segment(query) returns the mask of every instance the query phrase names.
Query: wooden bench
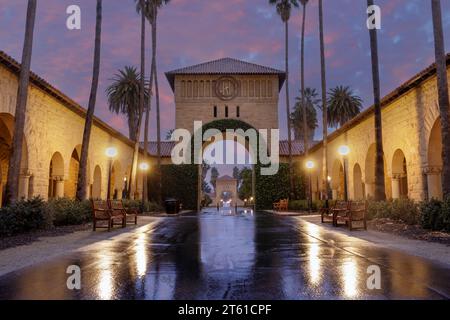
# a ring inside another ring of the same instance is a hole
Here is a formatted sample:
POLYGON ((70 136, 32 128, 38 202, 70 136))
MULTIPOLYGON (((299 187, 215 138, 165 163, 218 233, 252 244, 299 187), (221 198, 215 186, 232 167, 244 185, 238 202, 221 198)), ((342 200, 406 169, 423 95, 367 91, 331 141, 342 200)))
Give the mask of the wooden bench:
POLYGON ((337 200, 333 208, 331 209, 332 221, 334 226, 337 226, 338 224, 337 220, 338 216, 344 216, 347 214, 349 207, 349 202, 340 200, 337 200))
POLYGON ((280 201, 273 203, 273 210, 276 211, 288 211, 288 199, 281 199, 280 201))
POLYGON ((357 229, 362 229, 367 230, 366 216, 367 208, 367 203, 364 201, 352 201, 349 205, 348 211, 344 214, 338 214, 336 218, 336 226, 340 222, 344 222, 348 227, 350 231, 357 229), (361 226, 355 228, 354 225, 355 222, 359 222, 361 226))
POLYGON ((109 203, 114 216, 123 216, 123 221, 121 225, 126 226, 127 223, 131 223, 137 225, 137 216, 139 212, 138 209, 130 208, 125 208, 125 207, 122 200, 110 200, 109 203))
POLYGON ((97 228, 107 228, 109 232, 110 231, 112 226, 113 217, 112 212, 108 205, 107 201, 101 200, 91 200, 93 219, 93 231, 96 231, 97 228), (97 223, 100 222, 107 222, 107 226, 99 226, 97 223))

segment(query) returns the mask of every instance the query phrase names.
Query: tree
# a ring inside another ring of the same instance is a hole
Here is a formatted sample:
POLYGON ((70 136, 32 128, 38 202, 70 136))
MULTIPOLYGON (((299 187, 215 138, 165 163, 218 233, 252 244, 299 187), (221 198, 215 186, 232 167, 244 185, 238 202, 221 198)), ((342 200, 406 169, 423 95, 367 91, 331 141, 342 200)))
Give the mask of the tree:
POLYGON ((292 124, 294 131, 294 136, 296 140, 304 140, 305 131, 307 136, 306 140, 309 142, 313 141, 315 130, 318 126, 317 115, 316 108, 320 107, 319 103, 318 94, 315 89, 310 88, 306 88, 302 100, 301 96, 296 98, 296 103, 293 111, 290 116, 290 120, 292 124), (304 112, 306 108, 306 122, 305 122, 303 118, 304 112), (306 131, 303 126, 307 123, 306 131), (301 103, 303 99, 304 103, 301 103))
POLYGON ((215 191, 216 187, 216 180, 217 180, 219 176, 219 172, 217 168, 216 167, 212 167, 211 170, 211 175, 210 182, 214 189, 215 191))
POLYGON ((322 98, 322 104, 321 108, 322 112, 323 139, 322 170, 322 180, 321 185, 322 195, 326 201, 328 198, 328 159, 327 155, 328 137, 328 124, 327 109, 328 111, 327 102, 327 94, 326 71, 325 53, 324 36, 323 9, 323 1, 319 0, 319 29, 320 45, 321 67, 321 76, 322 98))
POLYGON ((445 48, 443 27, 442 18, 441 5, 440 0, 431 0, 432 8, 435 49, 435 54, 437 74, 438 91, 442 142, 442 161, 443 165, 442 172, 442 189, 444 198, 450 197, 450 145, 448 142, 450 139, 449 98, 445 48))
POLYGON ((29 87, 30 71, 35 23, 36 9, 37 4, 35 0, 28 0, 24 42, 23 47, 21 67, 20 71, 15 114, 15 122, 11 155, 10 157, 7 182, 6 191, 6 202, 14 202, 17 200, 19 193, 19 179, 23 148, 25 122, 27 107, 28 91, 29 87))
MULTIPOLYGON (((123 70, 118 70, 118 73, 111 79, 112 83, 107 87, 106 92, 108 99, 108 103, 110 111, 119 114, 126 115, 128 120, 129 134, 130 140, 135 141, 137 140, 137 130, 139 114, 139 104, 141 87, 140 83, 141 79, 141 75, 134 66, 125 66, 123 70)), ((144 94, 146 101, 149 99, 149 94, 148 90, 144 90, 144 94)))
POLYGON ((291 15, 292 7, 299 7, 298 0, 269 0, 269 4, 276 6, 276 10, 285 26, 285 64, 286 80, 285 84, 286 96, 286 111, 288 135, 288 145, 289 159, 290 179, 290 183, 291 197, 293 197, 294 184, 293 173, 292 145, 291 128, 291 122, 289 121, 290 111, 289 84, 289 22, 291 15))
POLYGON ((79 167, 77 188, 76 197, 79 200, 83 200, 87 198, 87 175, 88 159, 90 140, 96 102, 98 87, 100 69, 101 49, 102 14, 102 0, 97 0, 96 13, 96 26, 95 37, 94 54, 93 71, 90 95, 89 99, 88 108, 86 116, 82 142, 79 167))
MULTIPOLYGON (((140 86, 139 105, 138 124, 136 130, 136 136, 134 152, 131 172, 130 193, 131 193, 133 189, 131 185, 133 181, 137 181, 136 176, 139 147, 139 139, 143 115, 146 110, 146 115, 149 117, 151 96, 148 100, 150 104, 146 106, 145 101, 145 45, 146 21, 151 14, 149 2, 145 0, 135 0, 137 13, 141 15, 141 48, 140 57, 141 61, 140 72, 141 75, 140 80, 140 86)), ((146 122, 144 137, 144 161, 148 162, 148 123, 146 122)), ((143 181, 143 201, 148 201, 148 189, 147 172, 144 172, 143 181)), ((151 95, 152 78, 149 85, 150 89, 150 93, 151 95)))
POLYGON ((306 93, 305 88, 305 78, 304 73, 305 67, 304 60, 304 46, 305 34, 306 12, 306 6, 310 0, 299 0, 303 8, 302 24, 301 39, 301 76, 300 74, 301 82, 301 102, 303 113, 303 135, 303 139, 304 151, 306 155, 308 155, 309 149, 308 130, 307 119, 308 119, 307 114, 307 105, 305 99, 306 99, 305 94, 306 93))
POLYGON ((240 171, 238 167, 236 165, 233 169, 233 178, 239 180, 240 178, 240 171))
POLYGON ((240 178, 241 182, 238 193, 239 193, 239 197, 241 200, 250 199, 251 196, 252 198, 252 170, 248 168, 243 168, 240 172, 240 178))
POLYGON ((176 129, 171 129, 167 131, 166 134, 165 138, 166 140, 170 140, 172 139, 172 135, 175 130, 176 129))
MULTIPOLYGON (((383 201, 386 197, 385 190, 384 167, 384 156, 382 134, 381 96, 380 89, 379 66, 378 49, 377 32, 375 28, 369 28, 372 72, 373 84, 374 105, 375 137, 376 150, 375 171, 375 192, 374 196, 376 201, 383 201)), ((367 6, 368 8, 374 5, 374 0, 367 0, 367 6)))
POLYGON ((353 118, 360 113, 362 106, 362 99, 358 96, 354 94, 350 87, 346 86, 338 86, 330 90, 329 94, 328 103, 328 125, 332 127, 341 127, 347 122, 353 118))
POLYGON ((151 7, 151 14, 152 36, 152 73, 154 78, 156 105, 157 134, 157 164, 158 186, 159 202, 162 202, 162 198, 161 192, 162 188, 161 173, 161 141, 160 108, 160 100, 158 80, 157 67, 156 59, 157 53, 157 24, 158 10, 164 5, 168 4, 171 0, 149 0, 151 7))

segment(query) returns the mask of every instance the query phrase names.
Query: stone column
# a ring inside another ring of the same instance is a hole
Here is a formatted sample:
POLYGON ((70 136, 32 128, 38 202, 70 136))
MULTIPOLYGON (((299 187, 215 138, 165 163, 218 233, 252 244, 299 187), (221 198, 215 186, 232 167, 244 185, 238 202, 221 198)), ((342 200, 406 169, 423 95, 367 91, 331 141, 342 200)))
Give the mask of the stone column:
POLYGON ((338 190, 334 189, 332 189, 332 198, 333 200, 337 200, 338 198, 338 190))
POLYGON ((20 174, 19 179, 19 193, 18 198, 21 199, 28 199, 29 183, 31 175, 29 172, 24 172, 26 173, 20 174))
POLYGON ((431 199, 433 198, 441 200, 443 198, 442 191, 441 177, 442 169, 441 167, 432 166, 424 168, 424 173, 427 177, 428 193, 428 198, 431 199))
POLYGON ((393 174, 391 179, 392 187, 392 198, 395 199, 399 199, 400 197, 400 180, 401 176, 397 174, 393 174))
POLYGON ((60 176, 59 177, 55 177, 56 189, 55 198, 63 198, 64 196, 64 177, 60 176))

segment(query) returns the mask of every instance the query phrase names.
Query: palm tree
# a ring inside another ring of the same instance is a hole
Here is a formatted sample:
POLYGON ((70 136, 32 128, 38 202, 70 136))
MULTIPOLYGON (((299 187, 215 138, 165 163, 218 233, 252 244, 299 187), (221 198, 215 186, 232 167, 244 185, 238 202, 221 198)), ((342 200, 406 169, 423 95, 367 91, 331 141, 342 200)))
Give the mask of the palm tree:
POLYGON ((291 14, 292 7, 299 7, 298 0, 269 0, 269 3, 276 6, 277 13, 280 15, 282 21, 285 25, 285 60, 286 82, 285 86, 286 94, 286 110, 288 133, 289 165, 289 169, 291 197, 293 197, 294 187, 293 167, 292 150, 291 124, 289 120, 291 111, 290 109, 289 86, 289 22, 291 14))
POLYGON ((152 74, 154 78, 156 105, 157 134, 157 164, 158 168, 157 172, 158 178, 158 200, 162 203, 162 198, 161 190, 162 192, 161 169, 161 136, 160 113, 160 100, 158 80, 157 69, 156 57, 157 51, 157 22, 158 10, 164 5, 168 4, 171 0, 149 0, 151 5, 151 16, 150 14, 152 29, 152 74))
POLYGON ((129 179, 129 195, 133 198, 136 188, 136 184, 137 158, 139 150, 139 137, 142 115, 140 102, 141 96, 141 89, 144 88, 144 104, 148 103, 149 98, 149 94, 146 88, 147 83, 144 79, 144 85, 141 84, 142 78, 140 74, 135 67, 129 66, 125 66, 123 70, 119 70, 119 73, 114 76, 112 84, 106 89, 108 100, 109 110, 117 114, 123 114, 127 116, 129 129, 129 138, 135 143, 132 166, 129 179))
POLYGON ((323 140, 322 181, 321 185, 322 195, 326 201, 328 198, 328 166, 327 147, 328 141, 327 136, 328 136, 327 97, 326 71, 325 58, 324 34, 323 13, 323 7, 322 0, 319 0, 319 23, 320 45, 321 67, 321 75, 322 97, 322 108, 321 106, 322 114, 323 140))
MULTIPOLYGON (((129 134, 130 140, 135 141, 137 140, 137 131, 139 112, 139 108, 141 88, 141 74, 138 72, 136 67, 130 66, 125 66, 123 70, 118 70, 118 73, 111 79, 112 83, 107 87, 106 92, 108 99, 109 110, 114 113, 126 115, 128 120, 129 134)), ((148 99, 148 91, 145 89, 145 99, 148 99)))
POLYGON ((450 140, 449 105, 449 98, 447 74, 446 59, 443 28, 441 6, 440 0, 431 0, 433 20, 433 25, 435 44, 435 54, 437 73, 439 103, 441 127, 442 143, 442 160, 443 164, 442 173, 442 188, 444 199, 450 197, 450 144, 447 142, 450 140))
MULTIPOLYGON (((145 43, 146 25, 146 21, 151 15, 150 1, 145 0, 135 0, 137 13, 141 15, 141 69, 140 74, 144 75, 140 80, 140 84, 139 111, 138 130, 135 136, 140 137, 140 132, 143 114, 146 112, 146 117, 144 135, 144 161, 148 161, 148 136, 149 114, 151 107, 151 95, 149 101, 149 105, 145 108, 145 98, 144 94, 145 90, 145 43)), ((136 139, 131 173, 132 181, 136 176, 139 148, 139 139, 136 139)), ((148 201, 148 194, 147 173, 144 171, 143 182, 143 201, 148 201)), ((149 87, 151 91, 153 71, 151 71, 150 83, 149 87)), ((130 188, 130 192, 132 192, 132 188, 130 188)))
POLYGON ((328 125, 331 127, 342 127, 345 123, 353 118, 360 113, 362 106, 362 99, 358 96, 354 94, 350 87, 346 86, 338 86, 330 90, 329 94, 328 103, 328 125))
POLYGON ((13 139, 12 152, 10 157, 8 174, 6 192, 6 202, 14 202, 17 200, 19 191, 19 184, 20 166, 22 158, 22 153, 24 137, 25 117, 26 117, 28 93, 32 52, 36 9, 37 4, 35 0, 29 0, 28 2, 24 41, 18 91, 17 96, 15 115, 15 122, 13 139))
POLYGON ((96 13, 96 23, 95 42, 94 53, 93 72, 90 95, 83 136, 80 159, 76 197, 79 200, 83 200, 87 198, 87 171, 89 148, 91 132, 96 102, 99 78, 100 68, 101 44, 102 11, 102 0, 97 0, 96 13))
MULTIPOLYGON (((305 34, 306 12, 306 6, 309 0, 300 0, 303 8, 302 26, 301 37, 301 76, 301 103, 303 107, 303 114, 306 115, 307 113, 306 105, 305 100, 305 87, 304 68, 305 70, 304 61, 304 44, 305 34)), ((303 141, 305 154, 307 155, 309 150, 307 131, 307 116, 304 116, 303 117, 303 130, 304 128, 303 141)))
POLYGON ((312 142, 314 137, 314 132, 318 125, 316 108, 318 108, 320 101, 318 98, 318 94, 315 89, 310 88, 306 88, 303 96, 305 101, 303 106, 301 95, 296 98, 296 103, 293 111, 290 116, 294 133, 295 140, 305 140, 304 134, 306 134, 306 139, 308 142, 312 142), (306 120, 307 126, 305 131, 304 124, 305 122, 303 118, 304 112, 306 108, 306 120))
MULTIPOLYGON (((375 134, 376 153, 375 170, 375 192, 374 196, 376 201, 383 201, 386 197, 385 191, 384 166, 384 156, 382 134, 381 96, 380 89, 379 66, 377 32, 375 28, 370 28, 369 31, 370 38, 371 58, 373 85, 374 102, 375 134)), ((368 8, 374 5, 374 0, 367 0, 367 6, 368 8)))

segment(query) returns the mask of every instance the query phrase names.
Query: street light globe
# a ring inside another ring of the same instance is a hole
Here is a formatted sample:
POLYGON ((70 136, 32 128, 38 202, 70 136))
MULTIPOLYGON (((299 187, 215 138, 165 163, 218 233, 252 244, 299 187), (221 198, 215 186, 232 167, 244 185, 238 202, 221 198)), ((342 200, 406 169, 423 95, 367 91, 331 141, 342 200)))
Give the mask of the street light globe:
POLYGON ((105 153, 107 157, 112 158, 116 157, 118 153, 117 149, 113 147, 110 147, 106 149, 105 153))
POLYGON ((312 161, 307 161, 306 164, 306 168, 309 169, 313 169, 314 167, 314 162, 312 161))
POLYGON ((329 175, 327 178, 328 182, 331 182, 332 179, 329 175))
POLYGON ((339 154, 343 156, 347 156, 350 152, 350 148, 348 146, 344 145, 342 146, 340 146, 338 150, 339 154))
POLYGON ((139 167, 142 171, 147 171, 149 168, 149 164, 144 162, 145 163, 141 163, 139 167))

